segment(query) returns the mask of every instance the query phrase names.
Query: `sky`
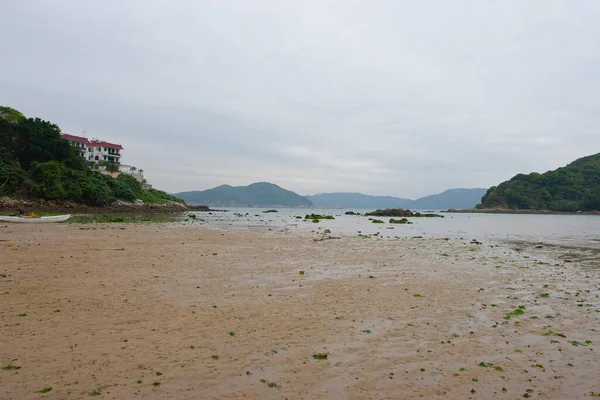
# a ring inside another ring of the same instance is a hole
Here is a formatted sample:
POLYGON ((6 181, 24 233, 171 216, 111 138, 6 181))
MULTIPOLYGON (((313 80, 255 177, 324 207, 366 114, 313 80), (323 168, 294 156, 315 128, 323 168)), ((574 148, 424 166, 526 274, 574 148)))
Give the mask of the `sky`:
POLYGON ((0 0, 0 104, 58 124, 64 132, 119 143, 124 146, 122 162, 143 169, 148 182, 168 192, 206 189, 222 184, 243 185, 266 180, 302 194, 342 191, 415 198, 452 188, 491 187, 519 173, 544 172, 600 150, 600 2, 593 0, 488 1, 312 0, 174 0, 36 0, 20 1, 0 0))

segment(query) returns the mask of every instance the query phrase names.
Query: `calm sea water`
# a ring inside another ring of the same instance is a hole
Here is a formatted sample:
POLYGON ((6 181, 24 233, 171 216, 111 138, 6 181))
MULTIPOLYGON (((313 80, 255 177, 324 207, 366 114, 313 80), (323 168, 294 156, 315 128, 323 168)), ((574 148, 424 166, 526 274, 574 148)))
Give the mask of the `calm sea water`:
MULTIPOLYGON (((266 209, 254 208, 232 208, 227 211, 217 211, 210 213, 198 213, 198 216, 210 224, 225 226, 231 225, 255 227, 286 228, 300 232, 307 232, 330 229, 334 236, 348 236, 379 233, 383 237, 410 237, 414 236, 433 237, 442 237, 500 241, 511 240, 547 243, 551 244, 600 248, 600 216, 578 215, 524 215, 502 214, 456 214, 444 213, 445 218, 409 218, 413 225, 388 224, 389 218, 381 218, 386 224, 374 224, 365 216, 350 216, 343 214, 350 210, 336 209, 278 209, 278 213, 262 213, 266 209), (335 220, 321 220, 319 224, 295 218, 304 216, 311 213, 335 216, 335 220)), ((373 211, 353 209, 352 211, 363 213, 373 211)))

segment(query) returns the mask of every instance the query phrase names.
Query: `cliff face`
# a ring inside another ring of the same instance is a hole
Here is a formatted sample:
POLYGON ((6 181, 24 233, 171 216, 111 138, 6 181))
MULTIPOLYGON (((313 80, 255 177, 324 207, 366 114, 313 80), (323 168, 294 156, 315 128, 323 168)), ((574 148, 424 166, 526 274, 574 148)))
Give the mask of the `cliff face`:
POLYGON ((579 159, 563 167, 544 173, 519 174, 509 180, 489 189, 482 199, 481 203, 478 208, 489 209, 493 208, 533 210, 544 210, 574 212, 579 211, 600 211, 600 153, 590 156, 579 159))

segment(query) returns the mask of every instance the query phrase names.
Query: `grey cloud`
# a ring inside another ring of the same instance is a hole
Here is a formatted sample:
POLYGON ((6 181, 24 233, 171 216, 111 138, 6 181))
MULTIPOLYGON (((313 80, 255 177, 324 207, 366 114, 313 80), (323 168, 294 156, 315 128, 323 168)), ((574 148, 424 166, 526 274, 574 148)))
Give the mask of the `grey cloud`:
POLYGON ((203 189, 223 183, 247 184, 253 181, 271 181, 304 194, 338 190, 416 197, 454 187, 488 187, 519 173, 556 168, 576 158, 596 152, 600 146, 599 123, 600 85, 599 66, 600 6, 596 1, 455 2, 337 1, 278 2, 274 1, 93 1, 39 0, 5 4, 0 19, 0 35, 9 39, 0 43, 0 103, 58 123, 66 131, 100 137, 124 144, 124 162, 143 168, 152 184, 170 191, 203 189))

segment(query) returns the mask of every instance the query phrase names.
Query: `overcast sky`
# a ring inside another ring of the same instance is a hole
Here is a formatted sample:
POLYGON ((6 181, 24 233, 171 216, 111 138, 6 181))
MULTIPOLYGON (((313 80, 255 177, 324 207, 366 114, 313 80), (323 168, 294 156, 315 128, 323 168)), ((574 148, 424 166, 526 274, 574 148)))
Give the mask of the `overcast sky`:
POLYGON ((595 0, 487 1, 380 1, 136 0, 38 0, 18 1, 0 0, 0 103, 56 123, 66 132, 121 143, 125 148, 122 162, 144 169, 150 184, 171 192, 210 188, 222 184, 242 185, 265 180, 302 194, 338 191, 349 191, 414 198, 456 187, 490 187, 520 172, 546 171, 600 150, 600 2, 595 0))

